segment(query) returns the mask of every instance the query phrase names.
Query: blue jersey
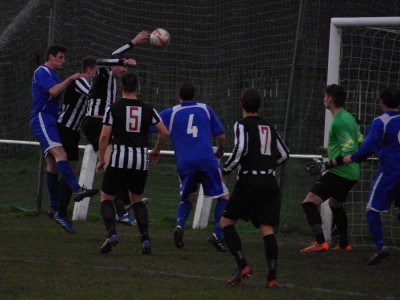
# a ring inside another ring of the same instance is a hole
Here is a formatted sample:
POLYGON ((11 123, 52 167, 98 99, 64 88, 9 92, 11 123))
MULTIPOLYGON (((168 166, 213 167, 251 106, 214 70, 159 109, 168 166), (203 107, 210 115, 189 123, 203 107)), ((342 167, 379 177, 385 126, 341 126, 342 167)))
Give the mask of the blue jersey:
POLYGON ((53 116, 57 115, 59 107, 59 96, 53 97, 49 94, 48 90, 52 87, 61 82, 55 71, 43 65, 35 70, 32 81, 31 90, 33 101, 32 111, 31 109, 32 114, 42 113, 49 114, 53 116))
POLYGON ((379 171, 388 174, 400 174, 400 112, 388 111, 379 117, 374 119, 371 125, 368 133, 359 150, 351 156, 353 161, 360 162, 365 159, 374 154, 379 158, 379 171))
POLYGON ((206 171, 215 168, 220 168, 212 148, 212 144, 211 140, 212 136, 218 136, 224 133, 224 129, 220 121, 212 109, 208 105, 194 101, 187 101, 166 110, 160 113, 161 118, 168 129, 174 148, 178 172, 182 174, 195 171, 193 170, 206 171))

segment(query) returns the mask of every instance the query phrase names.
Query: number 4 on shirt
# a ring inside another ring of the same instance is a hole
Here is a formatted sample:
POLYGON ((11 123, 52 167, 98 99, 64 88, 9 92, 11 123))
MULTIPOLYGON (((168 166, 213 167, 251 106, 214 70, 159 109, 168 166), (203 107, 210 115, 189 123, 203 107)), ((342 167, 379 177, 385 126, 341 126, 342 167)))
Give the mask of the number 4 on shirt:
POLYGON ((187 129, 187 134, 192 134, 194 138, 196 138, 198 134, 198 130, 197 126, 193 126, 193 124, 194 114, 190 114, 189 117, 187 129))

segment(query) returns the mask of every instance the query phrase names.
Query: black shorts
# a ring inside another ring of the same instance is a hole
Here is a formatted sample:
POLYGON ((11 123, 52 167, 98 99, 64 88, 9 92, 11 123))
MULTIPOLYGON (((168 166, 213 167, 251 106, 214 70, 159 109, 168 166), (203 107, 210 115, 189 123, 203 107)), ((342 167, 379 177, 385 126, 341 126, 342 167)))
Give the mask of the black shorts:
POLYGON ((67 154, 68 160, 71 161, 78 161, 79 159, 79 149, 80 133, 76 131, 64 126, 64 125, 57 123, 58 130, 59 134, 63 147, 67 154))
POLYGON ((123 188, 127 186, 130 192, 136 195, 140 195, 143 194, 147 179, 148 171, 139 170, 131 169, 124 169, 112 167, 107 167, 103 178, 102 187, 102 191, 107 194, 112 195, 117 195, 119 189, 123 188))
POLYGON ((357 180, 349 180, 337 175, 330 172, 326 172, 323 176, 321 176, 311 189, 310 192, 315 194, 320 197, 324 201, 331 197, 340 202, 345 203, 348 193, 357 182, 357 180))
POLYGON ((225 210, 223 216, 232 220, 236 220, 241 219, 246 221, 251 220, 254 226, 258 228, 260 224, 264 225, 275 226, 279 225, 280 217, 280 192, 275 177, 272 175, 241 175, 236 183, 225 210))
POLYGON ((89 142, 93 147, 93 148, 96 153, 99 149, 99 139, 102 129, 103 123, 103 119, 101 118, 91 117, 89 116, 85 116, 82 121, 82 130, 86 136, 89 142))

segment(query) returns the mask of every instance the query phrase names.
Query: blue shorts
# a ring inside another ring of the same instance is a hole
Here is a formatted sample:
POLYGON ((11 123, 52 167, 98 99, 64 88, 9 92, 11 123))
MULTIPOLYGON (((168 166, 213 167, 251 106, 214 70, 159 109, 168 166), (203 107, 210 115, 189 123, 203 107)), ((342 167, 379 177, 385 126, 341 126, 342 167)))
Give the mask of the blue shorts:
POLYGON ((59 135, 56 121, 56 117, 47 114, 39 113, 32 116, 30 123, 30 128, 33 134, 40 144, 45 154, 52 148, 62 146, 62 143, 59 135))
POLYGON ((207 171, 197 171, 185 174, 179 174, 180 182, 180 188, 181 192, 180 199, 182 201, 187 200, 189 195, 197 192, 198 184, 202 184, 203 189, 205 197, 217 198, 226 194, 227 194, 227 190, 224 186, 222 182, 220 170, 219 168, 215 168, 207 171))
POLYGON ((399 191, 400 183, 400 174, 385 174, 381 172, 378 172, 371 186, 371 189, 367 205, 367 209, 369 209, 378 212, 385 212, 389 211, 393 202, 394 202, 399 191))

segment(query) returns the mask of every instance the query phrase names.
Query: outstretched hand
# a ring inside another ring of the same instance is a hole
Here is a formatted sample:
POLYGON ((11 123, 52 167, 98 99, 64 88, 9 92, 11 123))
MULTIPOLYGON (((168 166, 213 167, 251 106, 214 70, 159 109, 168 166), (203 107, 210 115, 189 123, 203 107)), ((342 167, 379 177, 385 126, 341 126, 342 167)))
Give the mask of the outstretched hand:
POLYGON ((104 161, 98 161, 96 167, 96 171, 99 175, 100 174, 102 173, 104 169, 105 163, 104 161))
POLYGON ((150 163, 157 163, 159 161, 160 157, 160 151, 157 151, 153 149, 153 150, 150 151, 149 155, 149 159, 150 163))
POLYGON ((321 159, 315 158, 313 158, 312 161, 306 163, 306 168, 310 175, 318 175, 323 172, 324 172, 328 169, 325 162, 324 163, 321 159))
POLYGON ((126 66, 130 66, 134 67, 138 64, 136 64, 136 60, 134 59, 126 59, 126 61, 125 59, 123 63, 125 67, 126 66))
POLYGON ((148 31, 142 31, 136 35, 131 41, 132 44, 136 46, 140 45, 146 42, 146 41, 149 37, 150 36, 150 32, 148 31))

